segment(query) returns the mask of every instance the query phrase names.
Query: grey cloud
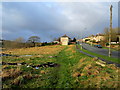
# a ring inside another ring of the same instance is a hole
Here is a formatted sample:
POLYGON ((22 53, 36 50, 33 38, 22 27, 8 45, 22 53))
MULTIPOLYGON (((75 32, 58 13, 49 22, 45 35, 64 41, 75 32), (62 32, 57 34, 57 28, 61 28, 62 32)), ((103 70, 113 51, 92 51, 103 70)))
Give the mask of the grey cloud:
MULTIPOLYGON (((3 12, 2 18, 3 24, 2 23, 3 29, 2 27, 3 33, 3 37, 6 39, 13 39, 20 35, 26 38, 27 38, 32 35, 37 35, 41 37, 42 41, 48 41, 53 38, 61 35, 66 33, 67 34, 71 36, 71 37, 80 35, 81 31, 84 32, 84 28, 87 28, 87 32, 90 34, 98 32, 98 31, 101 32, 105 26, 109 26, 109 19, 108 21, 109 15, 109 3, 64 3, 46 2, 42 3, 42 2, 37 3, 33 2, 19 2, 15 3, 11 2, 13 3, 3 3, 3 8, 2 12, 3 12), (92 29, 92 33, 91 31, 92 29)), ((116 17, 114 17, 115 19, 116 21, 116 17)))

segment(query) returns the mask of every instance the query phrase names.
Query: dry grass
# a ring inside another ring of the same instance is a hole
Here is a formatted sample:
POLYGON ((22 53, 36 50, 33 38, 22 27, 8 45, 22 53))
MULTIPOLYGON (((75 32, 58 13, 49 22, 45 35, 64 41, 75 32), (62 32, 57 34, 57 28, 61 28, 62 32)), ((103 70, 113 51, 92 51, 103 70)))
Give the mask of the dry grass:
POLYGON ((83 58, 78 61, 81 63, 87 59, 85 58, 83 58))
POLYGON ((41 74, 45 74, 46 72, 43 70, 40 71, 41 74))
POLYGON ((74 72, 72 76, 75 77, 79 77, 81 75, 80 72, 75 72, 75 74, 74 72))
POLYGON ((75 48, 74 50, 75 46, 74 45, 70 45, 67 47, 70 47, 65 50, 65 51, 69 56, 70 59, 75 57, 74 56, 74 55, 76 52, 75 48), (72 53, 71 54, 71 52, 72 52, 72 53))
POLYGON ((3 80, 10 78, 13 78, 18 76, 23 73, 22 72, 20 69, 21 68, 18 68, 16 69, 3 70, 1 75, 3 80))
POLYGON ((17 85, 23 84, 22 83, 24 79, 23 76, 19 76, 13 80, 12 83, 12 84, 17 85))
POLYGON ((65 50, 66 52, 69 51, 71 52, 71 50, 74 54, 76 51, 72 48, 76 47, 73 45, 69 45, 69 48, 65 50))
MULTIPOLYGON (((38 47, 28 48, 14 49, 6 51, 3 52, 3 53, 15 55, 22 55, 18 57, 3 57, 3 61, 7 63, 9 62, 10 63, 20 63, 24 62, 30 64, 28 65, 33 65, 34 62, 34 64, 45 63, 46 61, 51 62, 52 62, 56 59, 47 57, 49 56, 53 56, 57 54, 67 46, 63 46, 57 45, 55 46, 48 46, 38 47), (31 55, 33 56, 26 57, 23 55, 31 55)), ((47 68, 43 68, 45 69, 39 71, 39 70, 29 68, 22 66, 24 65, 19 66, 15 65, 16 66, 7 65, 3 65, 2 68, 3 71, 2 72, 0 76, 1 76, 4 84, 3 87, 11 87, 13 85, 19 86, 22 85, 28 81, 35 78, 38 79, 43 77, 47 74, 48 74, 47 68), (8 84, 9 82, 10 86, 8 84), (29 74, 28 72, 29 69, 29 74)), ((40 67, 39 69, 41 69, 40 67)))
POLYGON ((34 74, 36 75, 30 74, 24 74, 26 75, 21 75, 16 78, 12 81, 10 82, 14 85, 20 85, 25 83, 25 80, 30 80, 34 78, 39 78, 43 75, 34 74))
MULTIPOLYGON (((14 49, 2 52, 3 53, 17 55, 31 55, 32 54, 33 55, 44 54, 42 55, 47 54, 56 54, 62 50, 65 46, 59 46, 55 45, 57 46, 48 46, 38 47, 26 48, 18 49, 14 49)), ((39 57, 39 56, 38 55, 38 57, 39 57)), ((40 57, 41 57, 41 56, 40 55, 40 57)))
POLYGON ((96 63, 96 59, 94 58, 90 60, 87 59, 89 58, 82 58, 79 62, 74 68, 73 71, 72 76, 77 79, 78 77, 78 81, 76 81, 82 84, 87 86, 84 87, 93 87, 91 86, 98 88, 103 87, 114 88, 118 87, 120 82, 118 81, 118 77, 119 77, 118 73, 120 70, 120 68, 119 68, 112 64, 107 64, 102 61, 98 60, 97 61, 97 62, 102 63, 104 63, 105 66, 104 67, 96 63), (109 82, 109 86, 108 84, 109 82))

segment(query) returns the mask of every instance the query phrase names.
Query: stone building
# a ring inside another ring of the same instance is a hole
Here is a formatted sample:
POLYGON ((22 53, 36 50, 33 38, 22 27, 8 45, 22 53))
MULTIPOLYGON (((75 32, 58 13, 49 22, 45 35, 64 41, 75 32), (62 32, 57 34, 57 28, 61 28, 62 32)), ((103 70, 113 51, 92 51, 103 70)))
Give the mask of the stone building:
POLYGON ((68 44, 70 40, 70 39, 66 34, 64 35, 61 37, 60 36, 60 41, 61 45, 68 45, 68 44))

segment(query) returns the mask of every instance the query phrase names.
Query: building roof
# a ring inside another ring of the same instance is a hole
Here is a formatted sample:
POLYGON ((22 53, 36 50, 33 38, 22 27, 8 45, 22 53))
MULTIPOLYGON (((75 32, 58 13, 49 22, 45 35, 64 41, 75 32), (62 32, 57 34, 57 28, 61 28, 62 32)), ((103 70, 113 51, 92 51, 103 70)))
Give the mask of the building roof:
POLYGON ((104 34, 98 33, 100 34, 96 34, 96 36, 104 36, 104 34))
POLYGON ((62 37, 67 37, 70 39, 72 38, 68 37, 65 33, 65 35, 61 36, 62 37))
POLYGON ((66 34, 62 36, 60 37, 68 37, 66 34))

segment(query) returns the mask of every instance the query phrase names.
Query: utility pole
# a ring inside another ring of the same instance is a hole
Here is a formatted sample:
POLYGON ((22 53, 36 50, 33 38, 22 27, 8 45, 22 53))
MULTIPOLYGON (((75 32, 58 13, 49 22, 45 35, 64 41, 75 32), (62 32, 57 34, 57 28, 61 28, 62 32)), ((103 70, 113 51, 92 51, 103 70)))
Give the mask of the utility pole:
POLYGON ((82 40, 83 42, 82 35, 82 30, 81 33, 81 51, 82 49, 82 40))
MULTIPOLYGON (((82 44, 83 46, 83 38, 82 37, 83 37, 82 33, 83 34, 81 30, 81 39, 82 40, 81 43, 81 51, 83 48, 82 44)), ((84 28, 85 31, 87 28, 84 28)))
POLYGON ((110 9, 110 24, 109 37, 109 57, 111 57, 111 36, 112 24, 112 10, 113 6, 111 4, 110 9))

